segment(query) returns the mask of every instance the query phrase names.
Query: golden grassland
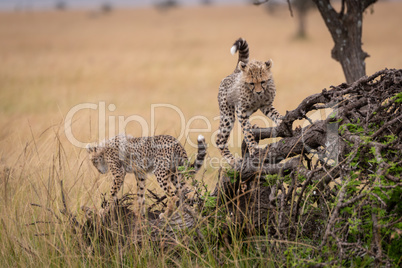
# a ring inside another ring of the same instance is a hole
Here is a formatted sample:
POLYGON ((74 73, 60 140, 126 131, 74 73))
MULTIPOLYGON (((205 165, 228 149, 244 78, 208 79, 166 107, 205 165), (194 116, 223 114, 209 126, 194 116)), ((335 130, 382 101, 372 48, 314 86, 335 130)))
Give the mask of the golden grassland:
MULTIPOLYGON (((66 116, 72 108, 84 103, 97 104, 98 110, 82 109, 73 118, 72 129, 74 136, 84 143, 97 141, 105 130, 107 136, 118 133, 119 115, 124 121, 130 117, 138 120, 127 123, 126 132, 134 136, 156 134, 169 134, 180 138, 191 156, 196 152, 191 144, 201 132, 206 137, 210 159, 216 162, 220 160, 219 153, 214 145, 214 135, 218 127, 218 114, 217 92, 221 79, 232 72, 237 61, 237 55, 232 57, 228 50, 238 37, 246 38, 250 46, 251 58, 263 60, 271 58, 274 62, 273 71, 278 92, 274 104, 282 114, 296 107, 302 99, 325 88, 345 82, 340 65, 329 57, 333 42, 318 12, 313 10, 308 19, 308 39, 295 40, 296 19, 284 7, 270 16, 262 6, 180 8, 162 12, 153 9, 115 10, 108 14, 98 14, 87 11, 0 13, 0 161, 1 179, 0 212, 3 226, 10 234, 18 235, 16 221, 28 222, 33 213, 29 202, 52 205, 58 202, 58 181, 63 179, 72 207, 88 204, 99 205, 100 193, 107 191, 111 181, 99 175, 89 163, 85 150, 75 146, 66 138, 64 126, 66 116), (99 106, 105 103, 105 123, 99 128, 99 106), (160 104, 166 105, 155 109, 153 117, 151 106, 160 104), (151 120, 156 128, 152 133, 151 120)), ((402 68, 402 28, 402 2, 381 2, 363 16, 363 49, 372 56, 366 60, 368 75, 384 68, 402 68)), ((217 170, 207 165, 206 181, 213 187, 216 180, 217 170)), ((124 191, 135 190, 135 180, 128 174, 124 191)), ((239 152, 240 134, 235 134, 231 144, 233 152, 239 152)), ((263 121, 257 118, 253 121, 263 125, 263 121)))

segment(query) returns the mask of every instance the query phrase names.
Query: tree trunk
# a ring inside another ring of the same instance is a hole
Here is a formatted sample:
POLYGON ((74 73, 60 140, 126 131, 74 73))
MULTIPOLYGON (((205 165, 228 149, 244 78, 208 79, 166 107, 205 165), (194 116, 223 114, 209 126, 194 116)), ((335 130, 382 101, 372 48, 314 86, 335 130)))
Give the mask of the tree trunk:
POLYGON ((363 13, 366 8, 378 0, 343 0, 341 9, 339 13, 334 9, 330 3, 330 0, 314 0, 329 31, 335 44, 332 50, 332 58, 339 62, 342 67, 347 83, 351 83, 357 80, 366 74, 365 62, 365 58, 369 56, 367 53, 362 50, 362 25, 363 13), (345 14, 345 9, 347 10, 345 14))
POLYGON ((298 20, 298 27, 296 35, 296 38, 306 38, 307 36, 306 27, 307 15, 310 9, 314 8, 314 3, 310 0, 294 0, 293 3, 292 3, 295 9, 297 18, 298 20))

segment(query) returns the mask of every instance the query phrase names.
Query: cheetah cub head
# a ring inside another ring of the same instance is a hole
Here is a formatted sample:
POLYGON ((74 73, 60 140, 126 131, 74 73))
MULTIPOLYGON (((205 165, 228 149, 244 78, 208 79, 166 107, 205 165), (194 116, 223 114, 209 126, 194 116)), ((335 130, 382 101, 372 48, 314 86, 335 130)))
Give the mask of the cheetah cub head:
POLYGON ((98 145, 93 146, 89 144, 86 147, 86 149, 90 156, 90 159, 93 164, 98 170, 101 174, 103 174, 107 173, 108 170, 108 166, 105 160, 104 153, 104 148, 102 147, 96 146, 98 145))
POLYGON ((272 78, 271 68, 272 66, 272 60, 270 60, 263 62, 255 60, 251 61, 247 64, 241 61, 239 62, 238 67, 242 73, 242 82, 247 86, 249 90, 253 91, 259 94, 267 89, 270 81, 272 78))

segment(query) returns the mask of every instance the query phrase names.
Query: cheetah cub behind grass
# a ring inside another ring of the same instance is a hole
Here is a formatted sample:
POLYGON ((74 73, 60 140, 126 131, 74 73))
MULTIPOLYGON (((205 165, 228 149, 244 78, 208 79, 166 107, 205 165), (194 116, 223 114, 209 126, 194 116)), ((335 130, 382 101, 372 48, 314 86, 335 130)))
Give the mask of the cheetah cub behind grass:
POLYGON ((165 135, 135 138, 130 136, 118 135, 98 145, 92 146, 87 144, 87 151, 93 164, 101 174, 105 174, 110 170, 113 176, 113 184, 110 191, 110 200, 107 209, 114 200, 123 183, 126 173, 134 173, 137 180, 137 194, 140 213, 144 215, 144 203, 145 199, 144 194, 146 177, 147 173, 154 173, 159 184, 169 198, 168 212, 174 205, 175 201, 173 197, 182 189, 185 184, 182 174, 178 172, 177 167, 188 165, 194 169, 190 169, 190 174, 195 174, 201 167, 205 158, 206 152, 205 138, 199 134, 198 141, 198 152, 195 161, 189 165, 187 154, 185 150, 178 140, 171 136, 165 135), (173 183, 177 191, 173 191, 173 183))
POLYGON ((258 149, 257 144, 251 131, 252 127, 249 120, 250 116, 259 109, 268 117, 272 119, 278 125, 281 121, 281 116, 276 109, 272 106, 276 91, 271 71, 272 63, 271 59, 265 62, 254 60, 249 61, 249 48, 246 40, 240 38, 234 44, 231 49, 231 53, 235 54, 238 50, 239 54, 237 65, 233 73, 222 80, 219 90, 218 98, 220 113, 220 120, 219 131, 216 142, 221 154, 228 162, 232 167, 237 164, 234 157, 229 150, 227 145, 229 136, 234 124, 236 114, 241 126, 245 141, 249 149, 251 155, 255 154, 258 149))

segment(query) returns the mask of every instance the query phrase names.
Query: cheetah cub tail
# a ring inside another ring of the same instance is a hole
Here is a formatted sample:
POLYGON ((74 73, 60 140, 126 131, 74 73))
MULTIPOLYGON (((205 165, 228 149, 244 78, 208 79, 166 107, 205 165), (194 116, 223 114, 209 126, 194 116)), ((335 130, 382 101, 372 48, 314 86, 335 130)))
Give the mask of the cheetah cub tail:
POLYGON ((237 51, 239 52, 239 56, 238 61, 236 67, 240 61, 246 64, 248 63, 249 59, 249 49, 248 44, 246 40, 242 38, 237 39, 230 50, 231 54, 234 55, 237 51))
POLYGON ((206 145, 204 136, 200 135, 199 135, 197 140, 198 142, 198 150, 196 158, 194 162, 191 165, 192 168, 193 166, 196 173, 202 166, 206 155, 206 145))

